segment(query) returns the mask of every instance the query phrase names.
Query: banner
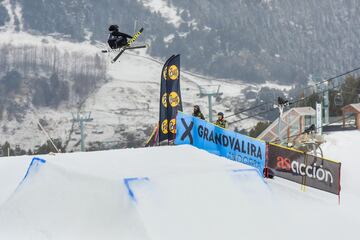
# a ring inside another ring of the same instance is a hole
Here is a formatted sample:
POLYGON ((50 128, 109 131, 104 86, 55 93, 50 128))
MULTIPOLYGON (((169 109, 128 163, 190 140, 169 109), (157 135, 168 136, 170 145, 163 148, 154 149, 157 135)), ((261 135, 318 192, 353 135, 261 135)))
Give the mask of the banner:
POLYGON ((159 127, 160 125, 158 137, 159 137, 159 142, 164 141, 162 140, 168 139, 168 124, 167 111, 168 103, 167 88, 166 84, 167 76, 167 71, 168 67, 167 66, 168 62, 176 55, 172 55, 165 63, 162 70, 161 74, 160 95, 159 117, 159 127))
POLYGON ((163 68, 161 79, 160 108, 160 115, 159 124, 160 128, 159 135, 159 142, 160 142, 166 139, 170 140, 174 140, 176 133, 176 117, 178 110, 182 111, 182 102, 180 88, 180 55, 176 55, 169 58, 165 64, 163 68))
POLYGON ((195 117, 178 112, 176 120, 177 123, 176 128, 176 135, 175 144, 179 145, 182 144, 189 144, 217 155, 225 157, 231 160, 243 163, 251 166, 257 168, 262 176, 264 171, 266 146, 265 142, 254 139, 244 135, 240 134, 218 127, 215 125, 195 117))
POLYGON ((275 176, 281 177, 288 180, 311 187, 338 195, 340 194, 340 173, 341 163, 332 161, 306 154, 300 151, 293 150, 277 145, 270 143, 268 146, 268 158, 267 167, 273 170, 275 176))

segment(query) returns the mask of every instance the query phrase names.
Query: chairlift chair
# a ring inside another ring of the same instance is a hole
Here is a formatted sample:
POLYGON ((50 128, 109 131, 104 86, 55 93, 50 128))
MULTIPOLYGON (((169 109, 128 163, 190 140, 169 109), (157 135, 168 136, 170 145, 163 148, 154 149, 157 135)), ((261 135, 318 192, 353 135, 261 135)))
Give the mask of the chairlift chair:
POLYGON ((341 93, 337 93, 334 98, 334 102, 335 106, 339 107, 342 106, 343 106, 344 102, 343 97, 341 93))

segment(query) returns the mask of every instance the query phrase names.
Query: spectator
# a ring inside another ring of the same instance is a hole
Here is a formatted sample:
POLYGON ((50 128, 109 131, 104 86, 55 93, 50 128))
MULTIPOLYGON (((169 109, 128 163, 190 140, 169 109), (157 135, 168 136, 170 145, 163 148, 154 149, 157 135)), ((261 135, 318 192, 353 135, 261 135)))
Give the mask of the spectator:
POLYGON ((217 116, 218 116, 218 118, 216 122, 215 121, 215 125, 216 125, 222 128, 226 128, 224 129, 228 128, 228 123, 224 118, 224 114, 221 112, 219 112, 217 116))
POLYGON ((205 120, 204 116, 201 111, 199 106, 198 105, 194 105, 194 108, 192 116, 197 117, 203 120, 205 120))

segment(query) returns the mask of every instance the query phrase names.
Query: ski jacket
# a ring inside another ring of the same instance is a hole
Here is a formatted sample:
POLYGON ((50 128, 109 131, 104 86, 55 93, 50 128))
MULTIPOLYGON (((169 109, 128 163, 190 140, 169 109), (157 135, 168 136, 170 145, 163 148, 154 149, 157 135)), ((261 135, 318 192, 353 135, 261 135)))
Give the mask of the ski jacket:
POLYGON ((127 38, 131 38, 133 37, 125 33, 120 32, 116 30, 114 31, 113 31, 110 33, 109 40, 112 39, 118 39, 120 37, 127 39, 127 38))
POLYGON ((205 120, 204 116, 200 111, 198 112, 193 112, 192 116, 199 118, 203 120, 205 120))
POLYGON ((228 124, 226 120, 224 119, 220 120, 218 120, 215 122, 215 126, 216 125, 222 128, 227 128, 228 126, 228 124))

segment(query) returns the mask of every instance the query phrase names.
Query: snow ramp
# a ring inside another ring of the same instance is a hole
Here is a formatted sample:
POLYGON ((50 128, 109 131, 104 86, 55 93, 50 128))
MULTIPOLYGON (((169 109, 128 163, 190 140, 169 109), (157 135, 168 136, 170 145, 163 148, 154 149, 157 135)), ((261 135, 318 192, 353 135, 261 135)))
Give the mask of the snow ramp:
MULTIPOLYGON (((0 204, 0 239, 162 239, 261 239, 272 236, 277 239, 288 239, 290 233, 293 239, 303 239, 304 235, 294 233, 301 227, 310 226, 307 234, 335 239, 339 237, 338 222, 333 221, 334 217, 343 218, 347 216, 331 204, 321 201, 317 204, 319 198, 299 197, 286 185, 266 183, 255 169, 208 153, 190 146, 181 146, 161 147, 142 149, 129 149, 98 152, 72 153, 42 156, 38 158, 24 157, 28 159, 7 168, 7 175, 14 175, 12 179, 0 178, 2 186, 9 186, 6 190, 0 189, 0 196, 3 200, 0 204), (24 172, 24 164, 29 166, 24 172), (17 177, 17 186, 13 185, 17 177), (22 172, 21 178, 18 172, 22 172)), ((0 162, 0 169, 16 158, 6 159, 0 162)), ((355 225, 350 222, 348 226, 355 225)))

